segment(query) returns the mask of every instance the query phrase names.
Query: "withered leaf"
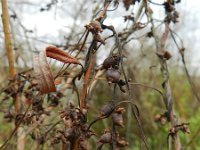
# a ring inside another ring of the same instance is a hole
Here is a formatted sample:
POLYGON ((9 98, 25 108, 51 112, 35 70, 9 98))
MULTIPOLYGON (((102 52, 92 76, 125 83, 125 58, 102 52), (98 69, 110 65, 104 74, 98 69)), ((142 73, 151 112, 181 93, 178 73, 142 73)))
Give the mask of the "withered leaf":
POLYGON ((49 57, 55 59, 64 63, 80 64, 80 62, 75 58, 70 55, 64 51, 59 49, 59 48, 52 46, 48 46, 46 49, 46 53, 47 57, 49 57))
POLYGON ((35 56, 33 62, 34 66, 34 70, 38 86, 41 93, 42 94, 54 92, 56 91, 56 89, 53 76, 48 63, 47 58, 48 57, 55 59, 64 63, 76 64, 80 64, 80 62, 78 60, 62 50, 58 49, 59 48, 52 46, 50 46, 45 49, 46 50, 41 51, 38 55, 35 56))

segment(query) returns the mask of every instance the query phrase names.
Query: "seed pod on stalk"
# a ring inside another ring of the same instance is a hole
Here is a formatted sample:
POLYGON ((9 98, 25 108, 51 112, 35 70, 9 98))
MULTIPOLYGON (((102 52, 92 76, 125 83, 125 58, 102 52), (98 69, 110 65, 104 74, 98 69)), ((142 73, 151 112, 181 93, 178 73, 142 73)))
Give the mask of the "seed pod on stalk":
POLYGON ((120 71, 112 68, 111 68, 107 70, 106 73, 106 78, 109 83, 118 83, 119 82, 121 73, 119 72, 120 71))

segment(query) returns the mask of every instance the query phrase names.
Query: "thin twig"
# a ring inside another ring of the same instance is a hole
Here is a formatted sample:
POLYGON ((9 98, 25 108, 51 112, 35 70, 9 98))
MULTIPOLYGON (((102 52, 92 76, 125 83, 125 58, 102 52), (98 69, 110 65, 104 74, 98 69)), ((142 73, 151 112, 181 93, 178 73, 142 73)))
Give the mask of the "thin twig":
MULTIPOLYGON (((112 120, 112 135, 111 133, 112 137, 112 143, 110 147, 110 150, 115 150, 116 144, 116 135, 117 137, 116 129, 115 125, 113 121, 113 117, 112 120)), ((115 103, 116 97, 116 90, 117 84, 115 83, 114 85, 112 98, 112 102, 115 103)))
MULTIPOLYGON (((170 29, 170 32, 173 40, 178 49, 181 56, 181 58, 184 68, 186 75, 187 78, 190 85, 192 91, 194 95, 200 104, 200 98, 197 91, 194 83, 193 82, 188 70, 186 65, 184 51, 186 49, 182 48, 180 48, 178 44, 174 35, 173 31, 170 29)), ((181 39, 181 43, 183 44, 182 41, 181 39)), ((183 47, 183 45, 181 46, 183 47)))

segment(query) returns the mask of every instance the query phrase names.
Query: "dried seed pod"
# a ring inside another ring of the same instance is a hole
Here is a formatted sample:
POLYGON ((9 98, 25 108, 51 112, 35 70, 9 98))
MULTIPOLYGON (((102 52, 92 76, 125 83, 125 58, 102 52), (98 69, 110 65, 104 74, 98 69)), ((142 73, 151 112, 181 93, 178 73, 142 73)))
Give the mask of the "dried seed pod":
POLYGON ((121 86, 127 85, 125 84, 127 83, 123 80, 119 80, 118 84, 121 86))
POLYGON ((160 114, 156 114, 154 118, 155 123, 156 122, 159 122, 161 119, 161 115, 160 114))
POLYGON ((190 133, 190 129, 189 129, 188 125, 185 124, 181 127, 181 131, 184 133, 188 133, 189 134, 190 133))
POLYGON ((103 44, 104 46, 105 44, 105 40, 98 34, 94 34, 94 40, 103 44))
POLYGON ((123 120, 123 118, 122 113, 113 113, 112 116, 113 123, 118 126, 123 127, 124 127, 123 120))
POLYGON ((168 60, 173 56, 167 51, 165 51, 164 56, 165 59, 168 60))
POLYGON ((161 59, 164 59, 169 60, 172 56, 168 51, 162 50, 156 53, 161 59))
POLYGON ((103 63, 102 69, 107 69, 113 67, 114 68, 119 65, 119 62, 121 57, 119 56, 109 56, 111 57, 106 58, 103 63))
POLYGON ((117 142, 117 146, 120 147, 124 147, 128 145, 128 142, 122 139, 118 139, 117 142))
POLYGON ((96 34, 103 31, 103 30, 99 21, 93 20, 95 21, 91 21, 88 25, 84 26, 91 32, 96 34))
POLYGON ((111 143, 112 139, 112 136, 110 132, 107 132, 105 133, 100 137, 99 142, 104 143, 111 143))
POLYGON ((132 5, 134 1, 130 0, 123 0, 124 6, 126 8, 126 12, 129 8, 131 4, 132 5))
POLYGON ((167 12, 171 12, 175 10, 175 9, 174 5, 168 2, 164 2, 163 4, 165 9, 167 12))
POLYGON ((110 115, 113 111, 115 106, 113 102, 110 102, 104 105, 100 108, 100 116, 106 116, 110 115))
POLYGON ((123 88, 123 87, 118 84, 121 91, 124 93, 126 92, 123 88))
POLYGON ((126 85, 126 82, 123 80, 119 80, 118 85, 121 91, 124 93, 126 92, 123 88, 124 85, 126 85))
POLYGON ((90 22, 90 24, 89 25, 93 27, 94 30, 98 32, 102 32, 103 31, 101 25, 99 21, 93 20, 95 21, 90 22))
POLYGON ((106 78, 109 83, 111 82, 112 83, 118 83, 120 79, 120 72, 119 71, 112 68, 111 68, 107 70, 106 73, 106 78))

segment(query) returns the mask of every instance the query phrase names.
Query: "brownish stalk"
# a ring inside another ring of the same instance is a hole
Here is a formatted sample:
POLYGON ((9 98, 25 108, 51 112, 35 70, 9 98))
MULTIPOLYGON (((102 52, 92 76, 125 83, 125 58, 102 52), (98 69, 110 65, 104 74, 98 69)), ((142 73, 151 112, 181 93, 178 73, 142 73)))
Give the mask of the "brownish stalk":
MULTIPOLYGON (((93 59, 94 53, 92 52, 88 52, 90 53, 89 56, 88 62, 89 62, 87 69, 85 72, 84 77, 82 93, 80 99, 80 110, 84 109, 85 107, 86 109, 86 103, 87 105, 86 100, 86 98, 88 86, 89 81, 90 77, 90 74, 92 69, 93 59)), ((78 143, 79 139, 77 137, 71 144, 71 149, 73 150, 77 150, 78 148, 78 143)), ((91 49, 90 49, 88 50, 93 50, 91 49)))
POLYGON ((101 20, 101 19, 105 17, 106 12, 111 2, 109 1, 105 4, 104 9, 100 14, 98 18, 95 19, 99 21, 101 20))
MULTIPOLYGON (((86 105, 85 98, 86 98, 88 83, 92 67, 93 59, 93 54, 94 56, 93 52, 91 52, 89 58, 88 63, 89 61, 89 64, 84 76, 84 80, 82 92, 80 99, 80 109, 83 109, 86 105)), ((106 3, 103 10, 100 14, 99 17, 96 18, 96 20, 101 21, 102 18, 103 20, 104 16, 105 18, 106 12, 111 2, 110 1, 106 2, 106 3)))
POLYGON ((12 49, 11 38, 10 34, 9 21, 9 17, 7 7, 7 1, 5 0, 1 0, 2 4, 2 19, 4 32, 5 38, 5 44, 6 50, 8 61, 9 67, 10 77, 12 78, 16 75, 16 71, 14 65, 14 57, 12 49))
MULTIPOLYGON (((164 79, 164 82, 163 87, 165 91, 165 96, 167 104, 166 103, 169 114, 171 125, 172 129, 177 123, 174 117, 173 104, 172 92, 171 87, 169 81, 169 74, 167 66, 166 60, 160 59, 161 69, 162 74, 164 79)), ((173 149, 176 150, 180 150, 181 148, 181 146, 178 134, 177 133, 172 137, 172 141, 173 149)), ((161 47, 160 51, 164 47, 167 37, 169 33, 169 25, 167 22, 165 25, 165 32, 163 33, 163 37, 161 39, 161 47)))
MULTIPOLYGON (((156 51, 159 61, 161 68, 161 72, 163 79, 163 84, 162 84, 164 91, 164 101, 166 108, 168 112, 170 124, 171 124, 171 128, 175 127, 177 125, 177 121, 175 118, 175 114, 173 108, 173 99, 171 87, 169 80, 169 74, 168 69, 167 62, 165 58, 160 58, 158 55, 160 52, 161 54, 164 49, 165 51, 166 40, 167 42, 169 31, 170 33, 169 23, 165 23, 165 30, 160 39, 159 38, 155 33, 155 28, 154 23, 152 18, 152 14, 147 11, 147 16, 149 17, 151 22, 152 28, 152 32, 154 36, 156 47, 157 50, 156 51)), ((179 136, 176 131, 176 133, 171 136, 172 140, 171 139, 172 149, 175 150, 181 150, 181 145, 180 141, 179 136)), ((147 10, 147 1, 145 0, 145 4, 146 10, 147 10)), ((167 1, 170 3, 170 0, 167 1)))
MULTIPOLYGON (((8 11, 7 0, 1 0, 2 6, 2 17, 3 27, 5 39, 5 44, 6 52, 8 60, 9 70, 10 77, 13 78, 16 76, 16 70, 14 64, 14 54, 13 54, 11 38, 9 22, 9 16, 8 11)), ((17 143, 17 149, 23 150, 24 148, 25 142, 24 137, 25 139, 25 135, 23 133, 23 129, 21 128, 19 128, 17 132, 17 129, 16 132, 22 135, 19 136, 18 134, 17 143)), ((20 106, 20 95, 16 94, 15 99, 14 97, 15 103, 15 113, 17 114, 19 112, 20 106)), ((14 84, 13 87, 17 88, 16 86, 16 82, 12 83, 14 84)), ((17 126, 16 130, 17 128, 18 128, 17 126)))
MULTIPOLYGON (((171 125, 171 128, 175 127, 177 124, 177 123, 174 117, 173 104, 172 92, 169 80, 169 74, 166 60, 162 58, 159 57, 158 56, 161 67, 161 71, 163 78, 164 81, 162 85, 163 85, 164 91, 164 100, 166 107, 167 108, 170 121, 171 125)), ((167 23, 165 23, 165 31, 162 36, 160 42, 158 38, 158 37, 155 36, 155 32, 153 31, 155 39, 157 50, 157 54, 164 50, 165 45, 169 32, 169 24, 167 23)), ((178 134, 176 132, 172 137, 172 144, 173 150, 179 150, 181 149, 181 145, 178 134)), ((154 26, 153 23, 152 21, 152 26, 154 26)))
MULTIPOLYGON (((2 2, 2 19, 4 32, 5 40, 5 44, 7 56, 8 60, 10 76, 12 78, 14 78, 16 74, 16 70, 14 66, 14 56, 12 48, 11 38, 9 24, 9 18, 7 6, 7 1, 5 0, 0 1, 2 2)), ((19 97, 20 96, 16 95, 15 102, 15 111, 16 113, 19 112, 19 108, 20 104, 19 101, 19 97)))
POLYGON ((91 52, 89 60, 89 64, 84 76, 84 80, 82 92, 80 99, 80 109, 83 109, 86 105, 85 99, 86 97, 87 92, 88 82, 89 80, 92 67, 93 59, 93 55, 95 55, 91 52))
MULTIPOLYGON (((86 67, 86 69, 84 73, 83 86, 82 92, 80 98, 80 110, 85 109, 87 105, 86 100, 87 93, 89 80, 90 78, 90 76, 92 69, 94 56, 93 47, 92 45, 97 42, 95 41, 91 42, 93 43, 89 49, 88 54, 89 57, 86 63, 88 63, 86 67)), ((97 21, 101 22, 101 20, 105 17, 106 13, 107 10, 111 2, 112 1, 107 1, 105 4, 103 11, 100 13, 99 17, 96 18, 97 21)), ((73 145, 71 145, 73 150, 77 150, 78 148, 78 143, 79 139, 77 139, 79 138, 75 139, 73 143, 70 143, 73 145)), ((86 34, 86 36, 84 42, 85 44, 88 34, 89 34, 89 30, 86 34)), ((84 45, 84 43, 81 48, 82 49, 84 45)))

